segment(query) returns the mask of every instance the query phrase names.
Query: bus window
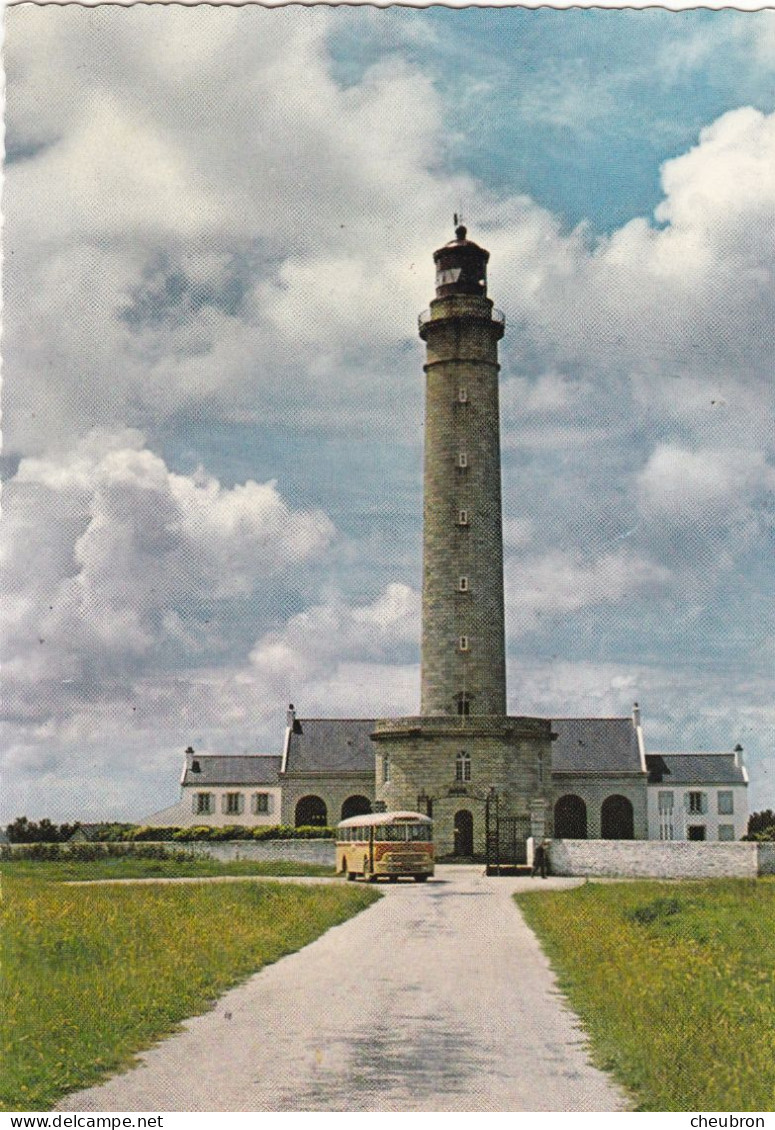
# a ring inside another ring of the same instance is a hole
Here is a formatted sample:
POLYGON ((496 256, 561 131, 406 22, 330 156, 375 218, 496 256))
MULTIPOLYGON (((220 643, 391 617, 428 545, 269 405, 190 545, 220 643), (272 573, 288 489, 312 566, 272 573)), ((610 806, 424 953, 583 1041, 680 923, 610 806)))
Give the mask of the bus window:
POLYGON ((375 840, 387 842, 402 842, 406 840, 405 831, 405 826, 401 824, 390 824, 388 825, 380 825, 374 828, 374 836, 375 840))
POLYGON ((428 842, 431 838, 430 826, 422 824, 411 824, 407 826, 408 839, 411 841, 417 841, 428 842))

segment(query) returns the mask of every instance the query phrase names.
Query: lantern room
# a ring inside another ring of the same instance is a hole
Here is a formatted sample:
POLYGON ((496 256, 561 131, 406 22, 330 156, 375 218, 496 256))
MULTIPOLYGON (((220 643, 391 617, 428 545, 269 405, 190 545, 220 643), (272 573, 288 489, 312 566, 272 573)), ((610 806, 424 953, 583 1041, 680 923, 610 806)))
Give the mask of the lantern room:
POLYGON ((475 243, 467 239, 467 228, 460 224, 455 230, 456 238, 435 252, 434 259, 436 266, 436 296, 440 298, 457 294, 485 296, 487 292, 486 273, 489 252, 475 243))

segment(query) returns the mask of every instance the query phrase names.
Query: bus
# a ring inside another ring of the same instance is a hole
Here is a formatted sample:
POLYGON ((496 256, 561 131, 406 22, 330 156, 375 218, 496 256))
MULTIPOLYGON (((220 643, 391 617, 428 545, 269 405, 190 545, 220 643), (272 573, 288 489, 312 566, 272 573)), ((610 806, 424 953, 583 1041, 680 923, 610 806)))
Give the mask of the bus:
POLYGON ((421 883, 434 873, 434 852, 432 838, 432 821, 429 817, 410 811, 376 813, 352 817, 337 825, 336 864, 337 873, 346 875, 348 880, 355 880, 359 875, 372 883, 382 876, 395 883, 403 874, 421 883))

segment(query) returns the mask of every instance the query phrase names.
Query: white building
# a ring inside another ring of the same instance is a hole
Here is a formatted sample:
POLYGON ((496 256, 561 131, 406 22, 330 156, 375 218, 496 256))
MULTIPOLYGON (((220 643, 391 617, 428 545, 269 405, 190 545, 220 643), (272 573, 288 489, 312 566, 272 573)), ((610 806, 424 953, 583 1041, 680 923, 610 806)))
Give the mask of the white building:
POLYGON ((212 827, 276 825, 280 823, 282 790, 277 781, 282 758, 274 755, 223 755, 199 754, 188 748, 181 778, 181 799, 177 804, 147 817, 144 822, 150 826, 185 827, 204 825, 212 827))
POLYGON ((663 840, 723 841, 739 840, 746 834, 748 821, 748 775, 738 756, 742 751, 739 747, 730 753, 690 753, 650 754, 646 757, 649 772, 647 788, 648 838, 663 840))

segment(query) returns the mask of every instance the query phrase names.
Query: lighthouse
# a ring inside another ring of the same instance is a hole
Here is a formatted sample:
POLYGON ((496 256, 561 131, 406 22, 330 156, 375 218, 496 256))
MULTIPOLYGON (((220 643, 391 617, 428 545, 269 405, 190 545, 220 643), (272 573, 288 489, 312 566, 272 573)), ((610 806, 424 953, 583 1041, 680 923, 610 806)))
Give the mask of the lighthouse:
POLYGON ((488 251, 468 239, 466 227, 459 225, 453 240, 435 252, 436 294, 428 311, 420 316, 419 332, 426 345, 422 640, 421 713, 425 715, 489 716, 506 714, 506 688, 498 376, 498 343, 503 335, 505 319, 487 296, 488 251))
POLYGON ((551 725, 548 720, 507 715, 500 441, 498 344, 505 331, 505 318, 486 293, 489 252, 471 239, 456 217, 455 238, 434 252, 436 292, 427 311, 419 316, 419 333, 426 346, 421 670, 421 712, 419 716, 377 720, 371 737, 376 749, 376 804, 388 810, 419 809, 434 817, 437 849, 441 856, 473 857, 484 854, 489 812, 495 804, 500 819, 509 821, 510 834, 523 841, 549 832, 547 816, 551 809, 551 725))

